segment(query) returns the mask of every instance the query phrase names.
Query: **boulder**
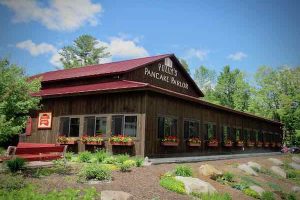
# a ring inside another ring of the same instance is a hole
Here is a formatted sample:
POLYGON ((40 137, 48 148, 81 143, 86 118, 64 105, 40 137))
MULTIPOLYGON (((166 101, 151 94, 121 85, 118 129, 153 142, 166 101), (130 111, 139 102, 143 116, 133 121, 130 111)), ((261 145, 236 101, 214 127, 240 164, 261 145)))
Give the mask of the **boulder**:
POLYGON ((103 190, 105 191, 101 191, 101 200, 132 200, 133 198, 133 196, 131 194, 121 191, 103 190))
POLYGON ((187 194, 189 194, 193 192, 202 193, 212 193, 216 192, 216 189, 209 183, 201 180, 197 178, 188 177, 176 176, 175 178, 183 183, 185 187, 187 194))
POLYGON ((300 170, 300 164, 293 162, 288 164, 290 165, 289 166, 296 170, 300 170))
POLYGON ((199 172, 201 175, 208 176, 218 175, 222 175, 222 172, 218 170, 213 166, 208 164, 203 164, 205 165, 201 165, 199 168, 199 172))
POLYGON ((292 192, 299 193, 300 193, 300 187, 298 186, 293 186, 292 188, 292 192))
POLYGON ((283 165, 283 162, 281 160, 274 158, 269 158, 268 160, 272 162, 273 164, 278 165, 283 165))
POLYGON ((238 167, 239 169, 250 175, 257 176, 259 176, 257 174, 249 165, 245 164, 240 164, 238 167))
POLYGON ((256 192, 261 196, 262 194, 265 190, 262 188, 256 185, 255 185, 248 187, 256 192))
POLYGON ((249 167, 250 166, 252 168, 256 168, 260 170, 261 170, 261 165, 255 162, 250 161, 247 163, 249 167))
POLYGON ((286 173, 283 169, 278 166, 273 166, 270 168, 273 173, 284 178, 286 178, 286 173))
POLYGON ((292 159, 294 162, 299 163, 300 163, 300 157, 296 156, 293 156, 292 159))

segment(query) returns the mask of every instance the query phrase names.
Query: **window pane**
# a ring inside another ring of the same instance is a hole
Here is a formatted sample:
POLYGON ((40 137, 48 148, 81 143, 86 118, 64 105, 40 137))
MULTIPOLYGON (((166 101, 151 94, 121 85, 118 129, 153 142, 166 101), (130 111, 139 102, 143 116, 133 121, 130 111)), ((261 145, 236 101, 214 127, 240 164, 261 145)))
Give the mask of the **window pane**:
POLYGON ((70 123, 70 137, 79 137, 79 129, 80 119, 78 118, 71 118, 70 123))
POLYGON ((169 135, 176 136, 177 136, 177 120, 176 119, 172 119, 171 122, 172 123, 171 126, 171 134, 169 135))
POLYGON ((188 139, 189 137, 189 122, 188 121, 184 121, 184 139, 188 139))
POLYGON ((107 122, 107 118, 105 117, 97 117, 96 120, 96 135, 100 135, 104 136, 106 133, 107 122))
POLYGON ((207 126, 207 135, 208 135, 207 139, 209 140, 214 138, 214 134, 213 131, 214 133, 213 126, 210 122, 207 126))
POLYGON ((194 121, 193 121, 189 123, 189 136, 192 137, 199 137, 199 123, 194 121))
POLYGON ((229 139, 228 136, 228 127, 227 126, 223 126, 223 134, 222 135, 223 141, 227 141, 229 139))
POLYGON ((68 117, 62 117, 60 118, 60 122, 59 135, 61 135, 68 136, 69 134, 69 126, 70 118, 68 117))
POLYGON ((173 119, 166 117, 164 123, 164 136, 170 136, 171 134, 171 127, 172 121, 171 120, 173 119))
POLYGON ((137 127, 137 116, 125 116, 124 134, 132 137, 136 137, 137 127))
POLYGON ((93 116, 88 116, 90 117, 85 117, 84 120, 84 133, 82 134, 90 136, 94 136, 95 130, 95 117, 93 116))
POLYGON ((117 116, 112 116, 112 135, 122 135, 123 133, 123 123, 124 117, 121 115, 115 115, 117 116))
POLYGON ((158 138, 160 139, 164 138, 164 118, 162 117, 158 117, 158 138))

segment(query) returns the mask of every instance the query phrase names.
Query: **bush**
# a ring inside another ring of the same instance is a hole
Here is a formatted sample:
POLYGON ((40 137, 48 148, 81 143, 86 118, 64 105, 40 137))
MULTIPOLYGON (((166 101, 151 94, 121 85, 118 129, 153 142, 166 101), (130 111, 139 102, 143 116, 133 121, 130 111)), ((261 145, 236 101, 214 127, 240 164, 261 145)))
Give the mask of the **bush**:
POLYGON ((80 152, 78 156, 80 162, 90 162, 90 161, 92 158, 92 153, 88 151, 83 151, 85 152, 80 152))
POLYGON ((17 158, 19 157, 16 158, 11 160, 6 161, 6 164, 9 170, 13 173, 14 173, 24 168, 25 164, 25 160, 21 158, 17 158))
POLYGON ((107 167, 95 164, 89 164, 81 171, 79 176, 81 181, 82 178, 86 180, 111 180, 111 170, 107 167))
POLYGON ((171 191, 173 191, 180 194, 186 194, 185 188, 183 183, 182 182, 177 180, 173 177, 169 176, 163 176, 160 180, 159 184, 163 187, 171 191))
POLYGON ((116 158, 116 162, 121 164, 125 162, 125 161, 129 159, 129 155, 127 154, 121 154, 119 155, 118 155, 114 158, 116 158))
MULTIPOLYGON (((14 175, 14 176, 7 175, 5 176, 0 176, 0 190, 10 191, 15 190, 17 190, 23 188, 27 185, 23 177, 18 175, 19 176, 14 175)), ((0 196, 1 198, 1 194, 0 196)))
POLYGON ((179 165, 175 167, 175 172, 174 172, 176 176, 178 176, 191 177, 193 174, 191 167, 184 165, 179 165))
POLYGON ((232 200, 232 197, 227 193, 224 194, 216 193, 209 194, 205 193, 198 193, 192 192, 191 195, 196 197, 202 200, 232 200))
POLYGON ((254 198, 259 199, 260 197, 260 195, 255 191, 249 188, 245 188, 247 189, 242 190, 244 194, 245 194, 254 198))
POLYGON ((73 159, 74 155, 74 153, 72 152, 66 152, 65 154, 65 158, 67 161, 71 161, 73 159))
POLYGON ((136 165, 136 167, 141 167, 143 165, 144 161, 144 159, 142 158, 137 158, 135 159, 136 165))
POLYGON ((104 150, 101 150, 97 151, 94 155, 95 157, 97 162, 101 163, 110 155, 104 150))
POLYGON ((121 173, 122 172, 126 172, 131 171, 132 164, 128 162, 125 162, 119 165, 121 173))
POLYGON ((297 200, 296 194, 294 193, 288 193, 287 195, 286 193, 285 199, 288 200, 297 200))
POLYGON ((229 172, 225 172, 222 176, 218 176, 216 179, 216 181, 221 182, 219 183, 225 184, 232 183, 234 178, 234 174, 233 174, 229 172))
POLYGON ((115 157, 111 156, 108 156, 110 157, 105 158, 103 162, 103 163, 108 164, 116 164, 117 162, 115 157))
POLYGON ((259 199, 264 200, 275 200, 275 198, 272 192, 268 191, 264 191, 262 194, 261 198, 259 199))
POLYGON ((234 184, 233 183, 232 188, 236 188, 235 189, 243 191, 244 189, 249 188, 249 185, 243 182, 242 183, 234 184))
POLYGON ((6 151, 5 149, 0 147, 0 156, 4 155, 6 151))

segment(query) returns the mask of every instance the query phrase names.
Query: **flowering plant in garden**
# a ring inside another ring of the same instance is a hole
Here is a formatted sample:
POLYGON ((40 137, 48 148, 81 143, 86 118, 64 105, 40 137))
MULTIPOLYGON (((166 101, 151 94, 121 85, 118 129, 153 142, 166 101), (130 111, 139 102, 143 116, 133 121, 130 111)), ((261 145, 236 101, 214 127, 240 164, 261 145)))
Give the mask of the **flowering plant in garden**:
POLYGON ((229 139, 228 139, 224 141, 224 144, 227 145, 232 145, 232 141, 229 139))
POLYGON ((178 142, 178 140, 176 136, 165 136, 162 140, 162 142, 178 142))
POLYGON ((89 136, 86 134, 84 135, 80 138, 80 141, 83 143, 91 143, 89 142, 97 143, 101 143, 103 140, 101 136, 102 135, 96 136, 89 136))
POLYGON ((218 140, 214 138, 213 138, 209 140, 209 143, 212 144, 218 144, 218 140))
POLYGON ((109 140, 110 142, 117 143, 129 143, 133 142, 132 138, 130 136, 122 135, 118 135, 116 136, 112 136, 109 140))
POLYGON ((197 144, 201 144, 201 139, 198 137, 192 137, 188 139, 189 144, 190 143, 197 144))
POLYGON ((243 145, 245 143, 243 141, 239 140, 235 142, 239 145, 243 145))

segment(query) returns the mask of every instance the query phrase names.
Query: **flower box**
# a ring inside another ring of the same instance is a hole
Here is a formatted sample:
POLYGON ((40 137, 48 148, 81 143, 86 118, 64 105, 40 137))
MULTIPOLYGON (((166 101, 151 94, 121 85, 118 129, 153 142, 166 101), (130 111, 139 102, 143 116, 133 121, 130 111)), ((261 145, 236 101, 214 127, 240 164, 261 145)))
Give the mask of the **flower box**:
POLYGON ((178 146, 179 144, 178 140, 177 142, 165 141, 160 143, 162 144, 160 145, 165 146, 178 146))
POLYGON ((200 147, 201 146, 201 142, 199 143, 197 143, 187 142, 187 145, 191 147, 200 147))
POLYGON ((202 142, 200 141, 202 140, 198 137, 192 137, 187 140, 187 145, 191 147, 200 147, 202 142))
POLYGON ((207 145, 209 146, 207 147, 218 147, 218 143, 219 144, 217 140, 212 140, 210 141, 209 141, 207 145))
POLYGON ((99 146, 103 145, 103 142, 87 142, 83 144, 88 145, 95 145, 99 146))
POLYGON ((244 146, 244 142, 242 141, 237 141, 236 144, 237 147, 243 147, 244 146))
POLYGON ((255 143, 253 142, 247 142, 247 146, 250 147, 254 147, 255 143))
POLYGON ((110 142, 112 146, 133 146, 134 144, 134 142, 133 141, 127 142, 114 142, 112 141, 110 142))
POLYGON ((59 142, 57 142, 58 144, 67 145, 72 145, 77 144, 77 141, 73 140, 73 141, 59 142))
POLYGON ((269 147, 269 143, 264 143, 264 147, 269 147))
POLYGON ((263 143, 259 142, 257 143, 256 144, 257 147, 262 147, 263 145, 263 143))
POLYGON ((77 144, 77 139, 71 138, 69 138, 63 135, 59 135, 61 136, 58 136, 57 140, 56 140, 58 144, 71 145, 77 144))
POLYGON ((225 147, 232 147, 232 141, 230 140, 228 140, 224 142, 223 145, 225 147))

